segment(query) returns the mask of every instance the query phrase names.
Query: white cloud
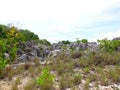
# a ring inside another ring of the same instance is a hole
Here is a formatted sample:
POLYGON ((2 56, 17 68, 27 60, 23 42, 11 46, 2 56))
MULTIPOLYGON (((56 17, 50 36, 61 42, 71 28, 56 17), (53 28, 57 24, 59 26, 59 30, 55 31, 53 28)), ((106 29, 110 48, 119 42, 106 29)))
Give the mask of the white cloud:
POLYGON ((111 40, 112 39, 116 37, 120 37, 120 30, 116 30, 118 31, 112 32, 102 33, 101 35, 101 39, 102 39, 106 38, 111 40))
POLYGON ((98 39, 101 40, 106 38, 110 40, 112 40, 113 38, 120 37, 120 29, 116 31, 113 32, 106 32, 106 33, 95 33, 95 37, 89 38, 89 41, 95 41, 96 42, 98 39), (96 38, 95 38, 96 37, 96 38))

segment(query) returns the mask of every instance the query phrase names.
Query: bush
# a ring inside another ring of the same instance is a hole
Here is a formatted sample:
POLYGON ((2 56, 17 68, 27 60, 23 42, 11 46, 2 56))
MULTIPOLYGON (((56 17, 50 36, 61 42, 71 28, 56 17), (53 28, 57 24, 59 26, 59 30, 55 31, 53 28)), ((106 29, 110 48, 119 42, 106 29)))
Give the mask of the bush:
POLYGON ((99 47, 104 51, 111 52, 116 51, 114 50, 118 50, 117 49, 120 45, 120 40, 110 40, 104 39, 102 40, 98 40, 99 47))
POLYGON ((48 68, 44 68, 42 71, 42 72, 39 77, 37 81, 38 85, 39 85, 41 90, 52 90, 53 86, 54 77, 51 73, 50 75, 50 72, 48 68))

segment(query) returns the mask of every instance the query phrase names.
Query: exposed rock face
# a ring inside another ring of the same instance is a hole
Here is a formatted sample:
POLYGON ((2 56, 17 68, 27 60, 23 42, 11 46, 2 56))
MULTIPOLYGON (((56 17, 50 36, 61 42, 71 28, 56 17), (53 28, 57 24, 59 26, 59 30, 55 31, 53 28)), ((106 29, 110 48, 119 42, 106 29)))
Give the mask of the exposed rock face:
POLYGON ((17 52, 17 56, 16 63, 18 62, 22 62, 34 60, 35 57, 41 57, 40 47, 39 49, 38 45, 36 45, 34 41, 28 41, 30 42, 26 42, 24 46, 26 47, 22 48, 19 48, 17 52))
POLYGON ((32 48, 32 53, 33 51, 34 55, 40 57, 40 50, 38 46, 36 45, 35 44, 32 48))
POLYGON ((120 37, 117 37, 112 40, 120 40, 120 37))
POLYGON ((29 59, 28 55, 24 54, 23 54, 19 57, 21 60, 25 60, 24 61, 29 59))
POLYGON ((46 57, 51 56, 55 57, 63 53, 64 52, 66 56, 71 56, 70 54, 71 50, 73 50, 77 52, 81 51, 79 50, 84 50, 95 51, 95 52, 99 50, 97 43, 92 42, 90 43, 79 43, 79 44, 75 42, 73 42, 69 45, 67 45, 56 43, 58 44, 54 43, 51 47, 44 46, 46 45, 35 44, 35 43, 34 41, 30 41, 25 43, 24 42, 24 46, 23 44, 21 49, 20 47, 17 52, 17 57, 16 61, 17 60, 16 62, 20 62, 31 61, 35 59, 35 57, 38 57, 40 61, 44 61, 46 57), (66 46, 65 47, 65 48, 62 47, 66 46))
POLYGON ((92 51, 97 52, 99 49, 99 47, 97 43, 95 42, 90 42, 92 43, 88 43, 88 47, 87 45, 88 51, 92 51))
POLYGON ((55 57, 61 54, 62 52, 63 51, 59 49, 55 49, 57 50, 51 51, 50 56, 51 56, 55 57))
POLYGON ((70 48, 77 51, 82 50, 88 49, 87 48, 87 43, 82 43, 82 42, 78 44, 79 43, 74 42, 70 44, 70 48))
POLYGON ((41 57, 47 57, 50 53, 50 49, 46 47, 44 48, 43 49, 43 55, 42 53, 43 56, 41 57))

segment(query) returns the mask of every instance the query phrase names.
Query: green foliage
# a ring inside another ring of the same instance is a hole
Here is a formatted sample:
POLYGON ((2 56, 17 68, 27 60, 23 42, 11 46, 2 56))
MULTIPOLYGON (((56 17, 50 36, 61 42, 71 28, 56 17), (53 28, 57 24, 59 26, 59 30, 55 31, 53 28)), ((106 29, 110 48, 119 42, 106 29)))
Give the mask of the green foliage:
POLYGON ((60 79, 60 84, 59 82, 60 90, 66 90, 66 88, 70 88, 75 84, 71 81, 73 81, 69 75, 68 74, 66 75, 62 75, 62 77, 60 79))
POLYGON ((39 85, 41 90, 50 90, 52 87, 54 79, 54 77, 51 73, 50 75, 50 72, 48 68, 46 68, 42 70, 42 72, 39 77, 37 81, 38 85, 39 85))
POLYGON ((70 41, 68 40, 63 40, 58 42, 59 43, 66 44, 70 44, 70 41))
POLYGON ((16 41, 22 41, 20 40, 24 41, 35 40, 39 40, 39 39, 38 35, 37 35, 32 32, 28 30, 19 30, 13 26, 11 27, 3 25, 0 25, 0 38, 7 39, 5 38, 9 39, 10 38, 14 38, 18 40, 16 41))
MULTIPOLYGON (((1 60, 0 62, 6 61, 5 60, 5 53, 7 52, 9 55, 9 60, 7 60, 7 63, 10 63, 14 61, 16 57, 17 53, 17 49, 20 47, 22 46, 19 46, 19 43, 24 43, 26 41, 35 40, 33 41, 38 41, 39 39, 38 35, 37 35, 32 32, 28 30, 19 30, 15 27, 14 26, 10 27, 5 25, 0 25, 0 56, 1 60)), ((51 43, 45 39, 41 40, 40 42, 42 41, 43 44, 51 45, 51 43)))
POLYGON ((6 33, 7 31, 7 27, 4 25, 0 25, 0 38, 7 38, 6 33))
POLYGON ((90 81, 91 80, 87 79, 85 85, 84 86, 84 90, 89 90, 89 87, 90 81))
POLYGON ((5 42, 2 40, 0 40, 0 73, 2 69, 5 68, 6 64, 7 66, 7 61, 5 61, 5 55, 4 54, 6 50, 5 46, 5 42))
POLYGON ((39 39, 38 35, 37 35, 32 32, 28 30, 20 30, 20 31, 22 38, 20 39, 24 39, 26 41, 35 40, 39 40, 39 39))
POLYGON ((36 87, 36 83, 34 79, 32 80, 31 80, 24 86, 24 90, 38 90, 36 87))
POLYGON ((0 39, 0 72, 4 67, 5 69, 6 64, 7 66, 8 61, 14 61, 16 57, 17 47, 16 48, 17 42, 17 40, 16 40, 18 36, 18 33, 17 33, 15 28, 13 27, 9 29, 10 30, 6 32, 6 35, 8 39, 4 39, 5 38, 1 37, 2 39, 0 39), (9 59, 5 57, 5 53, 8 52, 10 57, 9 58, 9 59))
POLYGON ((85 73, 89 73, 90 69, 89 67, 85 67, 84 69, 85 73))
POLYGON ((117 50, 117 49, 120 45, 120 40, 110 40, 105 39, 101 40, 98 40, 98 43, 101 49, 105 51, 112 52, 116 50, 117 50))
POLYGON ((75 74, 73 79, 73 83, 74 81, 75 85, 79 85, 80 84, 82 79, 82 75, 80 74, 75 74))
POLYGON ((51 45, 51 44, 48 40, 44 39, 40 39, 42 40, 39 40, 39 43, 47 45, 51 45))
POLYGON ((79 43, 82 41, 78 39, 80 38, 76 38, 76 42, 79 43))
POLYGON ((2 69, 6 67, 7 63, 7 61, 2 60, 0 56, 0 73, 2 69))
POLYGON ((84 43, 88 43, 88 40, 86 39, 82 39, 81 42, 84 43))
POLYGON ((88 40, 86 39, 79 40, 78 37, 76 41, 78 43, 82 42, 83 43, 88 43, 88 40))

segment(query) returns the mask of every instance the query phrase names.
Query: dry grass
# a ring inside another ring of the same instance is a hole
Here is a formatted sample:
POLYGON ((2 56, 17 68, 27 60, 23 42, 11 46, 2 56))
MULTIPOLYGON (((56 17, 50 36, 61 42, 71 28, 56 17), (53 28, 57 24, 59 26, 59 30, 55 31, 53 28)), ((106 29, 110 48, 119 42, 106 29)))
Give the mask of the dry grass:
MULTIPOLYGON (((96 87, 99 85, 108 85, 116 83, 120 83, 120 76, 119 78, 120 72, 120 66, 119 68, 120 62, 120 53, 118 52, 114 52, 111 54, 110 54, 106 52, 89 53, 87 56, 88 57, 84 56, 83 52, 76 52, 72 53, 71 57, 69 56, 65 56, 65 54, 64 53, 54 58, 49 56, 48 61, 50 61, 50 64, 40 65, 38 58, 35 58, 34 62, 33 63, 35 64, 27 63, 25 64, 14 68, 12 67, 8 67, 3 70, 1 74, 1 79, 8 78, 9 82, 14 77, 17 75, 27 76, 27 75, 34 79, 39 76, 39 75, 44 67, 49 67, 50 71, 52 71, 56 72, 55 78, 59 78, 58 83, 59 81, 59 86, 61 90, 65 90, 67 88, 75 89, 74 87, 77 85, 81 84, 81 80, 85 78, 86 82, 84 86, 84 90, 90 89, 89 88, 89 84, 90 82, 94 82, 96 83, 96 87), (109 66, 113 64, 114 68, 105 68, 105 66, 109 66), (79 71, 74 71, 73 69, 78 69, 78 70, 79 71), (79 68, 81 70, 80 72, 79 70, 79 68)), ((24 87, 24 90, 36 90, 39 88, 36 83, 36 81, 31 80, 31 81, 27 83, 24 87)), ((18 90, 17 85, 18 87, 17 79, 12 85, 12 89, 14 90, 18 90)))
POLYGON ((37 84, 35 80, 33 79, 29 81, 28 82, 24 87, 24 90, 39 90, 37 88, 37 84))

